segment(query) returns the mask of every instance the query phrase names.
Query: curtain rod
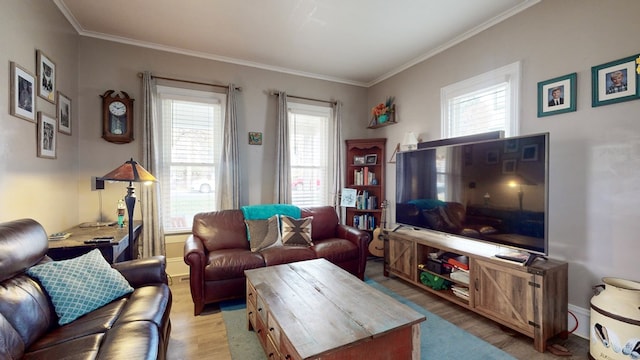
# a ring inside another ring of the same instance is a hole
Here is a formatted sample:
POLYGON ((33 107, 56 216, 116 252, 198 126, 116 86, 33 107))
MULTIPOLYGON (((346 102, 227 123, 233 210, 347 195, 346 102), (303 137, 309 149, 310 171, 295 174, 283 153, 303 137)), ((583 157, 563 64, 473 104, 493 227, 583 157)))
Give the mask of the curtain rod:
MULTIPOLYGON (((334 101, 324 100, 312 98, 297 96, 287 94, 286 96, 289 97, 299 99, 314 101, 327 103, 335 105, 337 104, 337 101, 334 101)), ((279 92, 274 92, 276 91, 272 92, 271 91, 271 95, 279 95, 279 92)))
MULTIPOLYGON (((228 86, 217 84, 201 82, 194 81, 181 79, 174 78, 164 77, 153 75, 150 76, 153 78, 160 79, 164 80, 175 81, 193 84, 211 86, 223 88, 228 89, 228 86)), ((138 77, 140 78, 144 77, 142 72, 138 73, 138 77)), ((236 87, 236 90, 241 91, 242 91, 242 87, 236 87)))

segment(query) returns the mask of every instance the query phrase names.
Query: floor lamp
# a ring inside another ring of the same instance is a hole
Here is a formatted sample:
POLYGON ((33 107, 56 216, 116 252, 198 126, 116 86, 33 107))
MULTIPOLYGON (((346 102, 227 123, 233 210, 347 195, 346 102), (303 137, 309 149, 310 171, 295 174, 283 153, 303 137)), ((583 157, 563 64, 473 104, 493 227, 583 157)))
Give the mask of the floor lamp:
POLYGON ((101 180, 111 181, 128 182, 127 193, 124 198, 128 214, 128 237, 130 249, 130 255, 131 259, 134 259, 134 250, 135 252, 133 241, 134 238, 133 233, 133 217, 136 200, 135 191, 133 184, 133 182, 142 182, 146 184, 157 181, 158 180, 132 158, 122 165, 103 176, 101 180))

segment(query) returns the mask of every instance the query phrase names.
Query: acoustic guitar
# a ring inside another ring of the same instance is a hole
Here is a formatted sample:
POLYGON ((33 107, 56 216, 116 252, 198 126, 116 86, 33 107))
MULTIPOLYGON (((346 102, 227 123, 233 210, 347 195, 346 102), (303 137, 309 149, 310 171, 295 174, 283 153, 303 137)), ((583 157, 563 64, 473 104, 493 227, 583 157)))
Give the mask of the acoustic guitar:
POLYGON ((384 244, 383 237, 381 233, 383 228, 386 226, 386 200, 382 202, 381 207, 382 210, 381 221, 373 232, 372 238, 369 244, 368 249, 369 253, 373 256, 380 257, 384 257, 384 244))

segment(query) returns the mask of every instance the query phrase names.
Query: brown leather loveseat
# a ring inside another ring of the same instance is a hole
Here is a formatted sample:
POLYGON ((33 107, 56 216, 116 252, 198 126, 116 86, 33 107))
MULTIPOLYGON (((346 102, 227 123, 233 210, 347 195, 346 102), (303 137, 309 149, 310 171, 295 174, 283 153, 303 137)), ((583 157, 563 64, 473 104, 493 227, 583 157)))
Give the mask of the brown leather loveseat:
MULTIPOLYGON (((38 265, 49 264, 58 266, 46 255, 48 248, 48 235, 40 224, 32 219, 21 219, 0 224, 0 359, 165 359, 171 326, 169 316, 172 300, 165 270, 165 258, 160 256, 118 263, 112 266, 126 278, 133 291, 68 323, 61 325, 50 295, 42 284, 25 273, 38 265)), ((102 265, 109 269, 107 262, 102 265)))
POLYGON ((311 235, 313 246, 307 247, 289 247, 285 246, 273 247, 256 252, 251 252, 242 210, 225 210, 195 214, 191 236, 186 241, 184 247, 184 261, 190 268, 190 285, 195 315, 200 314, 206 304, 245 296, 245 281, 244 270, 318 258, 325 258, 363 280, 368 252, 369 233, 355 228, 340 224, 334 208, 329 206, 300 208, 300 216, 304 218, 312 216, 311 235))

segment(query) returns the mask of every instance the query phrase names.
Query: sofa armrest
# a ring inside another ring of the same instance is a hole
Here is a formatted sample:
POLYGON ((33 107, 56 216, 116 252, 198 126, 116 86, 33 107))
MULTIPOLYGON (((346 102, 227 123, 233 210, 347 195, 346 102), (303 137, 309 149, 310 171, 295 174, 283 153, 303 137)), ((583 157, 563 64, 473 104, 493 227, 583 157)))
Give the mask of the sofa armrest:
POLYGON ((166 271, 166 260, 165 256, 154 256, 148 258, 138 259, 116 263, 111 266, 117 270, 125 277, 132 287, 137 288, 145 285, 163 283, 168 285, 168 281, 166 271))
POLYGON ((369 234, 365 231, 356 228, 351 226, 342 224, 338 224, 336 228, 336 238, 342 238, 348 240, 353 243, 360 248, 367 248, 369 240, 369 234))
POLYGON ((184 246, 184 253, 183 258, 185 263, 191 267, 204 270, 207 262, 207 257, 206 255, 207 251, 202 241, 197 237, 191 234, 186 240, 184 246))
POLYGON ((359 259, 358 264, 358 277, 363 281, 367 258, 369 254, 368 247, 370 239, 369 233, 363 230, 358 229, 354 227, 342 224, 338 224, 336 227, 336 237, 345 239, 355 244, 358 248, 358 255, 359 259))
POLYGON ((204 300, 205 296, 204 291, 204 271, 208 261, 207 258, 207 250, 200 238, 191 234, 186 240, 184 246, 184 254, 183 258, 185 263, 189 266, 189 277, 191 293, 194 304, 194 315, 200 314, 204 307, 204 300))

